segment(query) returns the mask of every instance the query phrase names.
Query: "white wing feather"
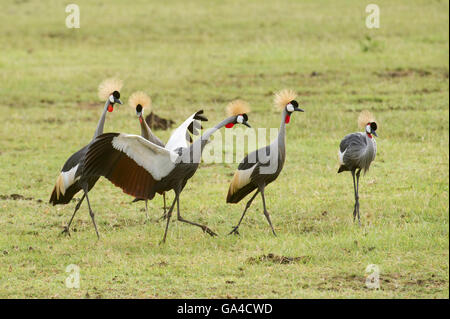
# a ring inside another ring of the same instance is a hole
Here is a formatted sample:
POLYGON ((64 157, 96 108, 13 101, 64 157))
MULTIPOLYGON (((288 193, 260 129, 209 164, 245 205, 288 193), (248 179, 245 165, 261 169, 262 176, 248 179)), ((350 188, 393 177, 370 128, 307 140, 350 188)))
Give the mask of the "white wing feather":
POLYGON ((112 144, 115 149, 124 153, 151 174, 155 180, 160 180, 171 172, 174 168, 179 157, 178 154, 170 150, 159 146, 148 141, 140 136, 120 133, 121 134, 113 138, 112 144))
POLYGON ((194 120, 195 122, 194 117, 196 113, 194 113, 187 119, 176 129, 175 130, 170 137, 169 140, 165 146, 165 148, 172 151, 180 147, 185 148, 188 146, 186 135, 187 133, 188 127, 194 120))

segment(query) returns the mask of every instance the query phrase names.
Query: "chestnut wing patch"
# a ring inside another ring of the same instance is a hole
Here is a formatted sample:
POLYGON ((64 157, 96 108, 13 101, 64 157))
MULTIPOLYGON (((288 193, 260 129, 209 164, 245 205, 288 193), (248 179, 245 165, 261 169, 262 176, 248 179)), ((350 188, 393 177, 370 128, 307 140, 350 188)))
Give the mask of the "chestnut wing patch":
POLYGON ((138 136, 115 133, 108 133, 99 135, 89 147, 84 164, 84 176, 104 176, 115 185, 120 188, 126 193, 137 198, 144 199, 150 199, 154 197, 154 185, 162 178, 168 175, 175 166, 170 153, 138 136), (143 139, 144 143, 138 139, 143 139))

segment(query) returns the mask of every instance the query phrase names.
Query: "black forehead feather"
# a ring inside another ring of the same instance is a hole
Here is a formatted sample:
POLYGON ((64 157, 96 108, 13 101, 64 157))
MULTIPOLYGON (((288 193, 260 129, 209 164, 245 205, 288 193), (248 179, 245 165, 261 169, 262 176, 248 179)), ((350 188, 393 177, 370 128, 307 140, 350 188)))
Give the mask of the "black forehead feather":
POLYGON ((120 97, 120 93, 118 91, 114 91, 112 94, 114 98, 119 99, 120 97))
POLYGON ((245 114, 242 114, 243 117, 245 121, 248 121, 248 115, 244 113, 245 114))
POLYGON ((371 122, 370 124, 371 128, 373 131, 377 130, 377 124, 375 122, 371 122))
POLYGON ((293 100, 289 103, 291 104, 295 107, 298 107, 298 102, 295 100, 293 100))
POLYGON ((136 110, 137 112, 141 112, 142 110, 142 106, 143 105, 139 104, 136 106, 136 110))

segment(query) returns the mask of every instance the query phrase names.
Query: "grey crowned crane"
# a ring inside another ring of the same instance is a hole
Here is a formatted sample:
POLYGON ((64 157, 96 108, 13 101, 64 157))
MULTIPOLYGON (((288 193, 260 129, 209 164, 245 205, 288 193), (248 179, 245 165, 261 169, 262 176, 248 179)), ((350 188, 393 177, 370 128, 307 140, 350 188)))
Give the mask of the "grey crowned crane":
MULTIPOLYGON (((95 223, 94 214, 91 209, 88 197, 88 193, 96 183, 99 177, 91 177, 86 179, 82 179, 82 163, 87 152, 88 144, 72 155, 69 158, 65 163, 57 179, 49 201, 53 205, 69 203, 76 193, 83 189, 83 195, 76 206, 73 214, 68 224, 62 231, 70 235, 69 229, 72 221, 82 202, 86 198, 89 208, 90 215, 92 220, 98 237, 99 237, 98 231, 95 223)), ((122 81, 115 79, 107 79, 100 84, 98 90, 99 99, 106 100, 105 105, 93 137, 91 143, 97 136, 102 135, 107 112, 113 112, 115 103, 122 104, 119 92, 122 86, 122 81)))
POLYGON ((304 112, 299 106, 296 100, 296 93, 291 90, 283 90, 275 94, 274 102, 276 107, 282 109, 281 123, 278 136, 272 143, 249 154, 242 160, 232 179, 229 189, 226 201, 228 203, 237 203, 256 189, 256 191, 247 203, 242 215, 238 223, 229 234, 239 234, 238 229, 246 213, 255 198, 259 192, 262 198, 264 214, 271 228, 274 235, 276 236, 269 214, 266 208, 265 197, 264 193, 265 187, 276 179, 282 170, 285 160, 285 150, 286 126, 290 121, 290 117, 295 111, 304 112))
MULTIPOLYGON (((208 121, 208 119, 200 114, 204 113, 200 111, 193 114, 180 125, 174 132, 169 139, 168 146, 171 150, 181 147, 187 147, 186 141, 192 142, 192 139, 189 133, 194 135, 198 135, 198 130, 201 126, 199 121, 208 121)), ((166 147, 162 141, 158 137, 154 135, 152 131, 146 122, 143 114, 145 108, 151 108, 151 98, 146 93, 138 91, 132 94, 129 99, 129 105, 136 109, 136 114, 139 120, 141 129, 141 136, 152 143, 162 147, 166 147)), ((136 202, 141 200, 145 200, 145 209, 147 220, 148 218, 148 199, 137 198, 132 202, 136 202)), ((162 193, 164 202, 164 213, 163 217, 166 216, 166 203, 165 192, 162 193)))
POLYGON ((353 222, 358 216, 358 222, 361 226, 359 207, 359 181, 361 169, 364 169, 364 174, 368 170, 372 162, 375 158, 377 150, 376 142, 374 136, 378 136, 376 132, 377 126, 373 115, 368 111, 362 111, 359 116, 358 121, 359 126, 366 130, 363 132, 358 132, 346 135, 340 143, 340 148, 338 153, 340 166, 338 172, 351 171, 353 179, 355 201, 353 213, 353 222))
MULTIPOLYGON (((174 189, 175 197, 167 213, 167 222, 162 242, 166 240, 170 219, 176 202, 177 205, 177 216, 179 221, 199 227, 209 235, 216 237, 216 233, 204 225, 184 219, 181 215, 179 201, 180 195, 189 179, 194 175, 198 168, 203 150, 211 135, 224 126, 229 128, 236 124, 243 124, 248 126, 247 105, 242 103, 234 103, 228 109, 230 116, 212 128, 208 129, 201 137, 197 139, 189 146, 183 146, 172 150, 172 143, 186 143, 186 138, 176 141, 170 139, 165 148, 157 145, 139 136, 120 133, 107 133, 99 136, 88 148, 84 164, 83 179, 88 179, 103 176, 119 187, 127 194, 140 198, 152 200, 156 193, 161 193, 174 189)), ((181 128, 185 137, 186 129, 181 128)))

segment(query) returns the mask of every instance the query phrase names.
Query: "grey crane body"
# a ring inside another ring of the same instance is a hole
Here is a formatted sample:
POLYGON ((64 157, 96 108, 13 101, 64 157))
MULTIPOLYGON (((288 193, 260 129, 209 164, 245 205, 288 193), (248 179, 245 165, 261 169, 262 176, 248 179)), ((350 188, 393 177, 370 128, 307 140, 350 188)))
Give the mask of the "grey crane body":
MULTIPOLYGON (((261 195, 263 204, 264 214, 271 228, 273 234, 276 235, 275 231, 272 224, 269 213, 266 208, 264 190, 266 186, 275 181, 283 169, 286 157, 286 117, 290 117, 293 112, 288 112, 285 107, 282 112, 281 122, 278 137, 269 145, 253 152, 246 156, 240 164, 234 176, 229 189, 226 201, 229 203, 238 203, 249 194, 255 190, 256 191, 247 203, 243 213, 238 223, 230 233, 239 234, 238 229, 244 217, 246 212, 259 192, 261 195)), ((298 108, 298 104, 295 100, 290 102, 295 105, 294 111, 298 111, 303 112, 303 110, 298 108)))
POLYGON ((206 226, 185 219, 180 215, 179 197, 187 182, 195 173, 199 166, 202 152, 210 136, 219 129, 229 123, 235 123, 237 116, 231 116, 209 130, 188 147, 181 147, 173 151, 159 147, 150 142, 146 141, 141 137, 119 133, 107 133, 99 136, 89 147, 85 159, 83 179, 99 176, 105 177, 128 194, 140 198, 151 200, 157 194, 172 190, 175 192, 175 198, 167 213, 167 222, 163 240, 165 241, 172 212, 177 202, 177 216, 179 221, 200 227, 205 232, 212 236, 217 235, 206 226), (148 154, 148 159, 140 154, 148 154))
MULTIPOLYGON (((198 135, 201 124, 197 121, 207 121, 208 119, 202 115, 204 111, 200 110, 192 115, 183 123, 176 129, 171 138, 177 138, 176 134, 179 129, 185 127, 185 131, 181 129, 181 133, 182 133, 187 142, 192 142, 192 138, 190 134, 198 135), (190 125, 184 125, 188 123, 190 125)), ((162 147, 167 149, 167 146, 156 136, 155 136, 143 117, 143 108, 139 103, 136 107, 136 112, 138 116, 140 122, 141 130, 141 136, 154 144, 162 147)), ((167 217, 166 210, 166 202, 165 191, 156 191, 161 194, 162 194, 164 203, 164 213, 163 218, 167 217)), ((148 204, 147 206, 148 199, 140 198, 135 198, 133 202, 144 200, 147 219, 148 219, 148 204)), ((165 188, 161 186, 165 184, 170 184, 167 180, 161 183, 160 189, 165 188)), ((182 148, 179 147, 173 151, 182 152, 182 148)), ((168 147, 173 147, 174 144, 172 144, 168 147)))
POLYGON ((366 132, 358 132, 346 135, 340 143, 339 152, 339 158, 340 166, 338 172, 339 173, 346 171, 350 171, 352 175, 353 180, 355 201, 353 213, 353 221, 358 217, 358 222, 361 226, 360 218, 359 203, 359 181, 361 170, 364 170, 364 174, 369 169, 371 164, 376 157, 377 147, 375 139, 373 136, 377 136, 376 130, 377 126, 375 122, 367 123, 366 128, 366 132))
POLYGON ((61 204, 65 204, 69 203, 75 194, 82 190, 84 191, 82 198, 78 201, 73 214, 68 224, 64 229, 64 232, 70 235, 69 229, 75 215, 85 198, 87 199, 92 220, 98 237, 99 236, 95 222, 94 215, 91 209, 87 194, 95 185, 99 178, 98 176, 94 176, 82 179, 83 163, 89 146, 98 135, 102 134, 108 108, 116 103, 123 104, 120 100, 120 93, 116 91, 111 94, 112 98, 107 100, 106 102, 93 137, 89 144, 85 146, 70 156, 63 166, 59 177, 50 197, 49 203, 54 205, 61 204))
POLYGON ((362 169, 366 172, 369 168, 376 155, 376 142, 374 138, 367 135, 367 133, 359 132, 350 134, 344 137, 340 144, 339 157, 341 161, 341 165, 339 169, 339 173, 343 171, 352 171, 358 169, 362 169))

